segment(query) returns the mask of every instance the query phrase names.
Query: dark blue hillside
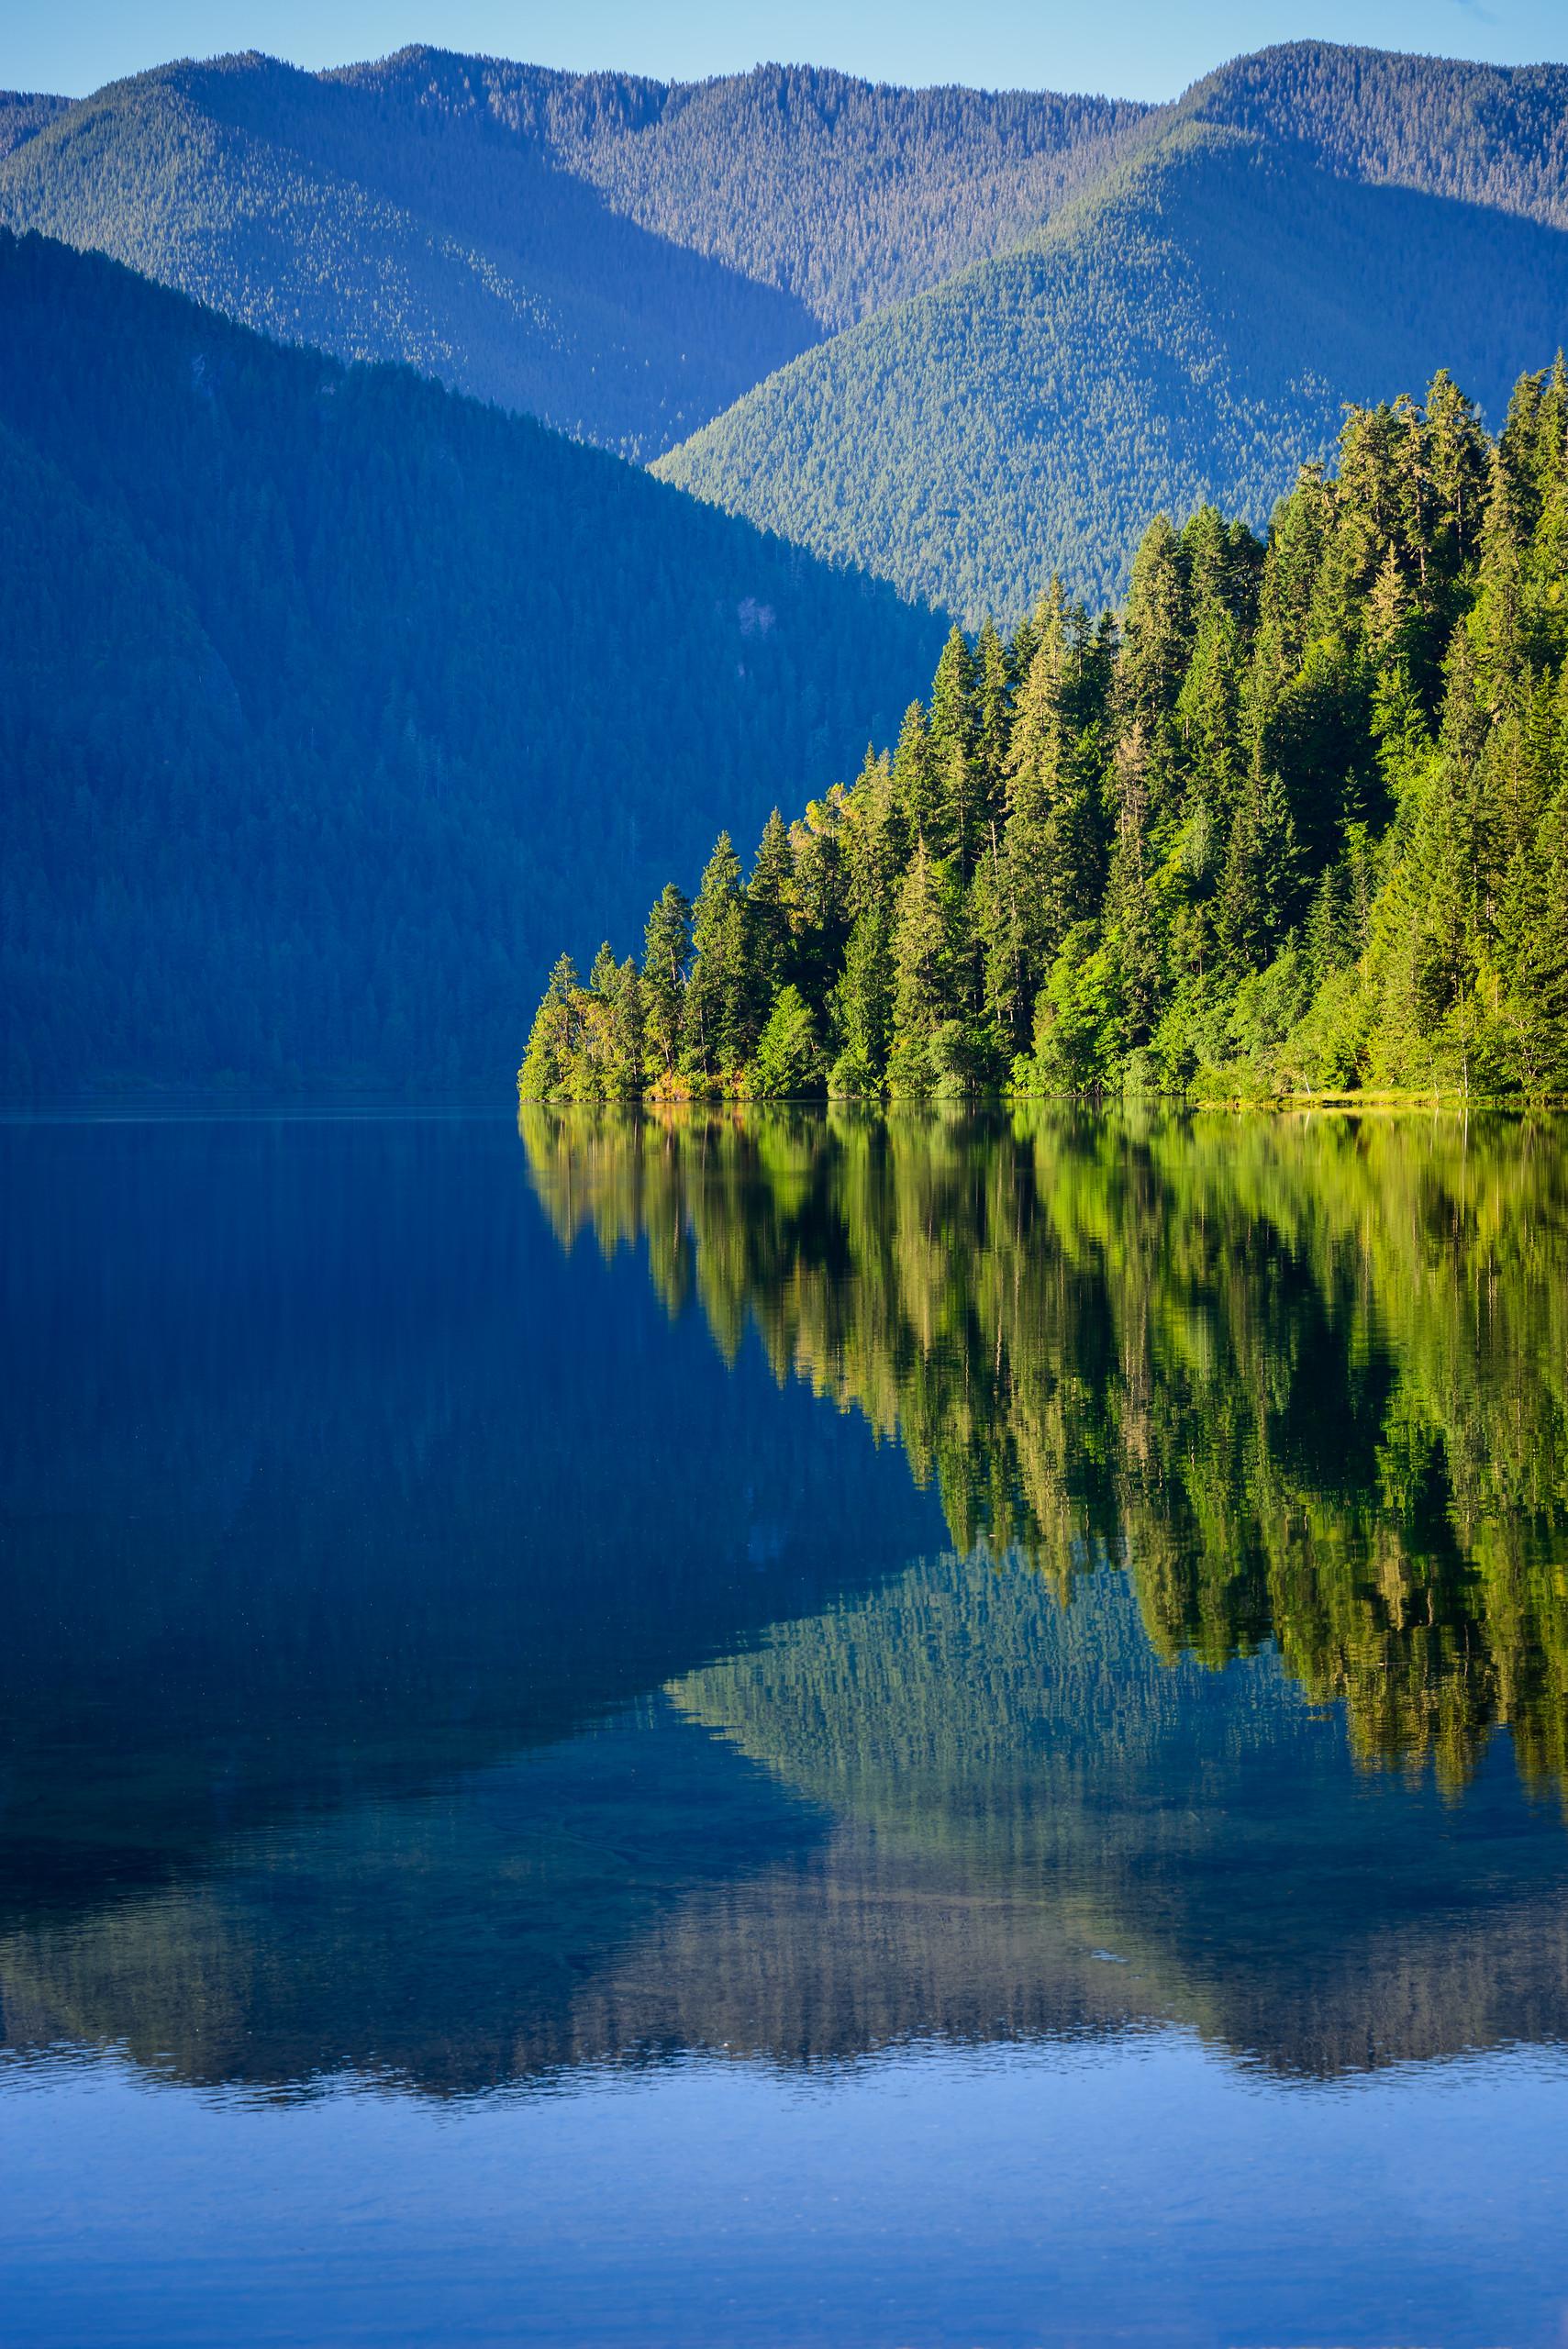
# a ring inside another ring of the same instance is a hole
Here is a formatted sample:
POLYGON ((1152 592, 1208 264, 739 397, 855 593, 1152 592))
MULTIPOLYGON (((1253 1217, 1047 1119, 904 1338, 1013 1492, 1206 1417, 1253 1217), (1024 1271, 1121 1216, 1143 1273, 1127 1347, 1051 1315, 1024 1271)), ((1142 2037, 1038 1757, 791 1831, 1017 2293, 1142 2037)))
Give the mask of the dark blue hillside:
POLYGON ((869 731, 885 731, 931 664, 941 631, 929 613, 690 502, 617 461, 392 367, 354 369, 271 343, 106 262, 37 238, 0 237, 0 1081, 13 1096, 141 1080, 508 1086, 545 959, 559 941, 633 932, 665 872, 696 865, 724 819, 759 831, 767 811, 857 764, 869 731))

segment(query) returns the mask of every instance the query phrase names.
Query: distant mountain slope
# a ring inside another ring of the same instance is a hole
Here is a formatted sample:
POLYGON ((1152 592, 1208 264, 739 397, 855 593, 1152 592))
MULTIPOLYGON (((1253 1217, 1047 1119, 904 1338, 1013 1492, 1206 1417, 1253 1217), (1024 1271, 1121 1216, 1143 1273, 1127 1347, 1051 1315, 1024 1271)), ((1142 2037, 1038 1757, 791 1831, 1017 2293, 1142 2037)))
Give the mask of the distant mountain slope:
POLYGON ((558 428, 634 454, 662 447, 817 338, 816 322, 790 297, 640 229, 481 113, 445 121, 439 136, 420 135, 421 122, 386 121, 377 94, 251 57, 166 68, 112 87, 54 118, 0 164, 0 220, 101 250, 282 340, 308 342, 341 357, 404 360, 457 387, 536 415, 558 428))
POLYGON ((1174 111, 1183 117, 1207 120, 1304 145, 1320 164, 1369 184, 1399 185, 1521 214, 1556 227, 1568 227, 1568 67, 1556 63, 1507 69, 1460 61, 1307 41, 1273 47, 1224 66, 1192 86, 1174 111))
POLYGON ((671 862, 695 868, 723 819, 761 828, 768 808, 858 760, 868 727, 887 729, 936 654, 940 628, 881 588, 823 568, 606 456, 446 393, 406 370, 354 369, 273 345, 97 257, 0 232, 0 1085, 52 1092, 121 1077, 199 1080, 225 1069, 269 1081, 505 1082, 554 940, 634 930, 671 862))
POLYGON ((1098 100, 876 89, 833 75, 772 68, 736 80, 683 88, 612 74, 581 77, 423 49, 329 75, 308 75, 254 54, 163 67, 35 120, 0 167, 0 221, 104 251, 262 330, 351 358, 393 358, 629 455, 649 456, 680 440, 831 328, 1014 242, 1103 162, 1142 110, 1098 100))
POLYGON ((1329 451, 1345 402, 1378 397, 1389 383, 1422 383, 1444 364, 1497 417, 1516 373, 1568 335, 1568 231, 1519 215, 1551 212, 1551 169, 1568 122, 1568 72, 1545 70, 1524 80, 1496 72, 1400 59, 1346 65, 1346 53, 1292 50, 1218 75, 1132 157, 1012 254, 983 264, 808 352, 657 464, 662 477, 977 620, 987 610, 1017 616, 1058 566, 1073 589, 1099 598, 1119 594, 1141 525, 1162 507, 1182 515, 1207 498, 1262 522, 1306 451, 1329 451), (1443 125, 1485 119, 1482 99, 1513 124, 1513 144, 1478 130, 1466 163, 1444 161, 1443 125), (1272 136, 1255 126, 1269 111, 1288 121, 1297 87, 1316 143, 1272 136), (1444 179, 1486 191, 1485 205, 1387 182, 1444 179), (1431 89, 1437 137, 1425 148, 1417 136, 1419 88, 1431 89), (1345 109, 1370 86, 1375 100, 1362 124, 1345 109), (1322 95, 1340 72, 1344 102, 1322 95))
POLYGON ((811 66, 763 64, 750 72, 692 84, 661 84, 609 73, 575 77, 525 65, 410 50, 382 63, 345 68, 343 79, 431 114, 483 106, 563 169, 580 175, 639 224, 799 297, 824 327, 836 330, 1018 241, 1064 197, 1095 177, 1150 115, 1137 103, 1043 92, 895 87, 811 66))
POLYGON ((0 160, 6 158, 72 105, 68 98, 36 93, 0 92, 0 160))

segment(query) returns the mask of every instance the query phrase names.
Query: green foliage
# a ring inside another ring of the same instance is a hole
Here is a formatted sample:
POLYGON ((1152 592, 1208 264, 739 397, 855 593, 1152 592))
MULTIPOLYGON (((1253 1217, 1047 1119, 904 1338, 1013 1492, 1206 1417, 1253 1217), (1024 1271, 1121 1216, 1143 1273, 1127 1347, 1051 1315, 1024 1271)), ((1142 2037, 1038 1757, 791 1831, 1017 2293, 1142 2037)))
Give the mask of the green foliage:
MULTIPOLYGON (((1276 509, 1266 540, 1205 506, 1178 531, 1157 517, 1138 552, 1126 612, 1095 620, 1056 583, 1008 642, 988 623, 973 647, 950 633, 926 705, 908 707, 892 753, 869 751, 853 785, 836 785, 791 831, 771 818, 729 949, 726 1002, 768 1004, 787 972, 815 1019, 836 1096, 960 1098, 1004 1085, 1021 1095, 1187 1089, 1217 1100, 1381 1087, 1541 1095, 1568 1089, 1568 371, 1523 378, 1496 443, 1445 372, 1420 406, 1408 397, 1346 416, 1336 476, 1311 462, 1276 509)), ((705 1044, 715 1014, 686 1025, 685 1065, 710 1088, 751 1047, 739 1010, 717 1054, 705 1044)), ((728 857, 726 902, 741 903, 740 872, 728 857)))
POLYGON ((650 913, 644 931, 643 992, 649 1074, 654 1081, 673 1079, 680 1060, 687 973, 692 945, 692 907, 676 884, 668 883, 650 913))
POLYGON ((793 984, 780 990, 758 1042, 756 1052, 747 1070, 743 1088, 748 1095, 762 1099, 785 1099, 801 1097, 820 1089, 821 1061, 811 1013, 793 984))
POLYGON ((1107 962, 1103 949, 1097 946, 1094 925, 1083 921, 1068 931, 1036 1001, 1034 1015, 1034 1074, 1019 1089, 1051 1094, 1076 1094, 1093 1087, 1104 1074, 1110 1010, 1107 962))
POLYGON ((636 1098, 646 1084, 646 1001, 643 982, 633 961, 617 965, 607 943, 600 949, 587 987, 583 986, 569 955, 560 958, 536 1017, 519 1077, 519 1086, 534 1097, 589 1101, 636 1098))
POLYGON ((684 1072, 702 1087, 733 1078, 748 1056, 751 1041, 751 1008, 755 991, 749 968, 749 943, 741 869, 728 831, 720 834, 704 874, 693 911, 692 930, 694 955, 685 992, 683 1018, 684 1072))

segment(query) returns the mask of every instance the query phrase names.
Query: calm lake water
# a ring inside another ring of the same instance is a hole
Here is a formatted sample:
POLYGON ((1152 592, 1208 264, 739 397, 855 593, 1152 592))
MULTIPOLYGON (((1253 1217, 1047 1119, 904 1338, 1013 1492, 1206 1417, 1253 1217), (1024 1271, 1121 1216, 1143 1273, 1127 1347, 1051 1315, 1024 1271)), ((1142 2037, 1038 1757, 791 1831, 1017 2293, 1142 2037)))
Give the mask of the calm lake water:
POLYGON ((535 1111, 523 1121, 450 1116, 9 1122, 0 1147, 0 2343, 135 2343, 1562 2344, 1568 2332, 1568 1128, 1462 1118, 869 1119, 751 1113, 645 1122, 535 1111))

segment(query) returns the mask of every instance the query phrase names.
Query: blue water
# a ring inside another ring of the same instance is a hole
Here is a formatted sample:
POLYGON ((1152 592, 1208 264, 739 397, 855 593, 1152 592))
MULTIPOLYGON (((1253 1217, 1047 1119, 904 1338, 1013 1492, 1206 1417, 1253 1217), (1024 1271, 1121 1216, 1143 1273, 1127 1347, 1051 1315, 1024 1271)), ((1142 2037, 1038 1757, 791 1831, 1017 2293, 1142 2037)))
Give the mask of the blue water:
POLYGON ((967 2053, 928 2047, 816 2076, 697 2058, 650 2077, 588 2069, 565 2090, 444 2105, 339 2087, 304 2105, 156 2090, 113 2061, 9 2083, 0 2144, 20 2200, 6 2229, 14 2338, 42 2342, 949 2342, 1558 2341, 1562 2323, 1563 2065, 1517 2053, 1340 2087, 1284 2090, 1242 2073, 1175 2031, 1113 2042, 967 2053))
POLYGON ((845 1130, 800 1120, 674 1131, 458 1116, 18 1120, 0 1128, 0 1297, 9 1364, 0 1441, 0 2340, 6 2343, 1538 2343, 1568 2342, 1568 1835, 1559 1768, 1568 1554, 1559 1511, 1565 1152, 1560 1130, 1226 1143, 1180 1123, 1148 1132, 845 1130), (1404 1254, 1415 1216, 1449 1239, 1404 1254))

